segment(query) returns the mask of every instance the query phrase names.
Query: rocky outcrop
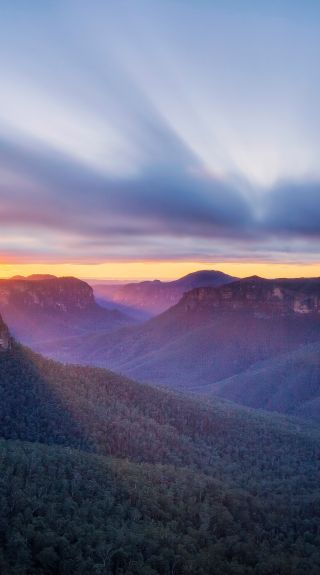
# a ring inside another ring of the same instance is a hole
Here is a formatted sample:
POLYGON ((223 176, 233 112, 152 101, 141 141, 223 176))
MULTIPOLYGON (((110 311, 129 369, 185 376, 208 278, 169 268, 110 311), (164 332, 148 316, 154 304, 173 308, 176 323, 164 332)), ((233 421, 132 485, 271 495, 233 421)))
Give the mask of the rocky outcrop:
POLYGON ((105 309, 97 304, 95 300, 92 287, 85 282, 73 277, 64 277, 66 278, 29 279, 0 280, 0 311, 13 336, 20 342, 31 346, 38 351, 43 341, 54 340, 77 335, 83 336, 87 333, 94 333, 98 331, 109 332, 133 321, 119 311, 105 309))
POLYGON ((0 352, 6 351, 11 348, 12 344, 12 339, 9 331, 1 316, 0 317, 0 352))
POLYGON ((268 280, 254 276, 215 289, 211 288, 197 288, 185 294, 180 303, 185 310, 209 310, 229 311, 242 310, 266 317, 277 314, 279 315, 298 314, 303 315, 320 313, 320 280, 315 279, 307 280, 268 280))
POLYGON ((69 277, 63 278, 52 278, 35 281, 31 279, 22 279, 0 280, 0 309, 10 306, 39 309, 40 308, 57 312, 73 312, 79 310, 85 310, 95 305, 95 302, 92 288, 86 283, 76 278, 69 277))

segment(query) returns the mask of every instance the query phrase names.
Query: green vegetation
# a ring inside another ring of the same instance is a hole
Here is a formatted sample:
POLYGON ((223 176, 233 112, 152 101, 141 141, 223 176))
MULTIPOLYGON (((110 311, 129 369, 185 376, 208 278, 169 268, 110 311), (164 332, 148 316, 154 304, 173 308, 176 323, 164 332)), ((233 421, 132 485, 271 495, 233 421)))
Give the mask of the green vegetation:
POLYGON ((246 491, 225 485, 205 475, 182 469, 159 465, 141 465, 86 454, 68 449, 4 441, 0 443, 1 476, 0 485, 1 513, 0 536, 1 540, 0 567, 2 575, 49 574, 79 574, 106 573, 144 575, 161 574, 219 574, 223 575, 254 574, 272 575, 276 573, 292 575, 317 574, 320 567, 319 530, 320 498, 305 491, 303 501, 292 506, 290 494, 280 502, 278 494, 275 500, 254 496, 246 491))
POLYGON ((63 365, 42 358, 15 344, 11 350, 0 353, 0 434, 5 439, 0 442, 0 572, 4 575, 79 575, 99 574, 140 575, 316 575, 320 572, 320 499, 318 489, 320 465, 320 436, 316 427, 283 416, 257 412, 218 400, 207 406, 201 401, 136 383, 105 370, 63 365))

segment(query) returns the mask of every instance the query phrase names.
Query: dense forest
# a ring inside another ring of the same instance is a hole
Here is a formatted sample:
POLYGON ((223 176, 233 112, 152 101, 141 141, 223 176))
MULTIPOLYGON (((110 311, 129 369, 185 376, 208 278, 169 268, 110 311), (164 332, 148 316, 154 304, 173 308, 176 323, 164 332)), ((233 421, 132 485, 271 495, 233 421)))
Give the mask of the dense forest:
POLYGON ((231 575, 244 574, 318 574, 320 566, 319 539, 317 532, 319 525, 319 498, 302 488, 303 502, 292 501, 290 496, 266 500, 262 489, 260 497, 239 488, 222 483, 207 475, 170 466, 138 464, 90 455, 68 449, 7 441, 0 444, 1 468, 0 490, 2 517, 0 527, 1 546, 0 569, 4 575, 44 574, 79 574, 106 573, 144 575, 167 574, 231 575))
POLYGON ((0 571, 4 574, 62 574, 181 575, 185 574, 214 575, 317 575, 320 570, 320 499, 318 488, 320 465, 320 433, 311 424, 279 415, 257 412, 216 398, 207 406, 203 401, 140 384, 102 369, 63 365, 43 358, 14 343, 12 348, 0 354, 0 381, 1 399, 0 424, 1 506, 0 536, 1 540, 0 571))

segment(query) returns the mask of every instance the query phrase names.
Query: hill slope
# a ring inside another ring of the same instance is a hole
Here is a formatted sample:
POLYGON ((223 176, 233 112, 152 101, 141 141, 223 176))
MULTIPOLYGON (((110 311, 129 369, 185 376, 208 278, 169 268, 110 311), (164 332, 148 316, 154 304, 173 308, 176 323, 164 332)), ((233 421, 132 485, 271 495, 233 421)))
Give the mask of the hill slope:
POLYGON ((0 440, 0 488, 1 512, 0 535, 1 539, 0 566, 2 575, 25 575, 29 574, 49 575, 71 573, 86 575, 107 573, 111 575, 160 575, 172 573, 179 575, 245 575, 316 575, 320 566, 318 547, 318 517, 319 497, 312 483, 312 473, 304 474, 303 488, 297 489, 288 473, 289 499, 279 490, 279 483, 274 483, 275 493, 266 495, 266 489, 272 485, 265 483, 260 495, 221 482, 198 472, 161 465, 139 465, 129 462, 94 456, 64 448, 0 440))
POLYGON ((252 365, 249 369, 232 377, 200 389, 199 391, 220 396, 248 406, 302 416, 310 416, 320 421, 320 343, 304 346, 293 352, 277 356, 269 360, 252 365))
POLYGON ((215 460, 216 473, 225 473, 227 456, 226 443, 233 445, 232 452, 244 443, 250 461, 257 444, 264 447, 261 457, 272 451, 278 439, 285 444, 292 433, 293 438, 300 425, 277 416, 262 414, 217 399, 212 405, 206 406, 202 401, 138 383, 103 369, 60 364, 43 358, 14 343, 12 347, 0 354, 0 387, 3 400, 0 406, 0 437, 68 446, 107 455, 111 454, 118 457, 129 457, 134 460, 156 463, 173 463, 181 465, 193 465, 207 471, 215 460), (224 458, 224 466, 220 468, 220 458, 224 458))
POLYGON ((135 575, 154 575, 173 572, 177 575, 226 575, 302 575, 317 574, 320 565, 318 523, 319 500, 318 489, 320 436, 317 427, 278 415, 258 412, 216 399, 208 405, 199 400, 140 384, 102 369, 77 366, 65 366, 42 358, 9 339, 0 352, 0 436, 6 439, 0 442, 0 493, 2 509, 0 567, 3 575, 26 574, 103 573, 135 575))

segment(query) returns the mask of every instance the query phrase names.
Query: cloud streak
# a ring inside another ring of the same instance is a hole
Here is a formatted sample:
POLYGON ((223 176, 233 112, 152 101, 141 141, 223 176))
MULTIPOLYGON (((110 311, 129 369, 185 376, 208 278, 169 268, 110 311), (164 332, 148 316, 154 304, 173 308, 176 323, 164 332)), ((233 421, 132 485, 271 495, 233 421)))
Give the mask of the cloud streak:
POLYGON ((228 11, 205 2, 200 10, 195 3, 152 3, 140 1, 134 13, 129 3, 82 2, 66 2, 64 11, 53 4, 45 10, 33 1, 17 22, 17 3, 11 8, 0 8, 0 61, 3 71, 3 88, 0 94, 0 254, 29 261, 71 261, 99 262, 115 259, 226 259, 303 260, 319 258, 320 236, 320 170, 317 157, 320 144, 318 102, 320 85, 312 71, 320 53, 319 35, 312 10, 303 23, 296 12, 286 21, 274 18, 272 10, 258 14, 252 6, 242 14, 235 8, 228 11))
MULTIPOLYGON (((267 259, 283 252, 290 258, 292 238, 296 240, 295 249, 297 253, 311 252, 315 256, 316 250, 308 245, 308 238, 317 242, 320 237, 320 185, 316 183, 288 183, 277 186, 249 200, 242 192, 243 184, 219 179, 200 172, 188 172, 188 164, 173 166, 164 173, 155 166, 136 176, 111 178, 91 170, 87 167, 49 149, 33 150, 31 146, 24 148, 2 140, 0 170, 2 175, 0 189, 1 198, 0 221, 2 229, 2 252, 17 254, 20 250, 23 257, 79 261, 102 261, 106 259, 185 258, 222 258, 261 257, 267 259), (290 236, 291 244, 285 241, 290 236)), ((189 163, 191 154, 186 154, 189 163)))

